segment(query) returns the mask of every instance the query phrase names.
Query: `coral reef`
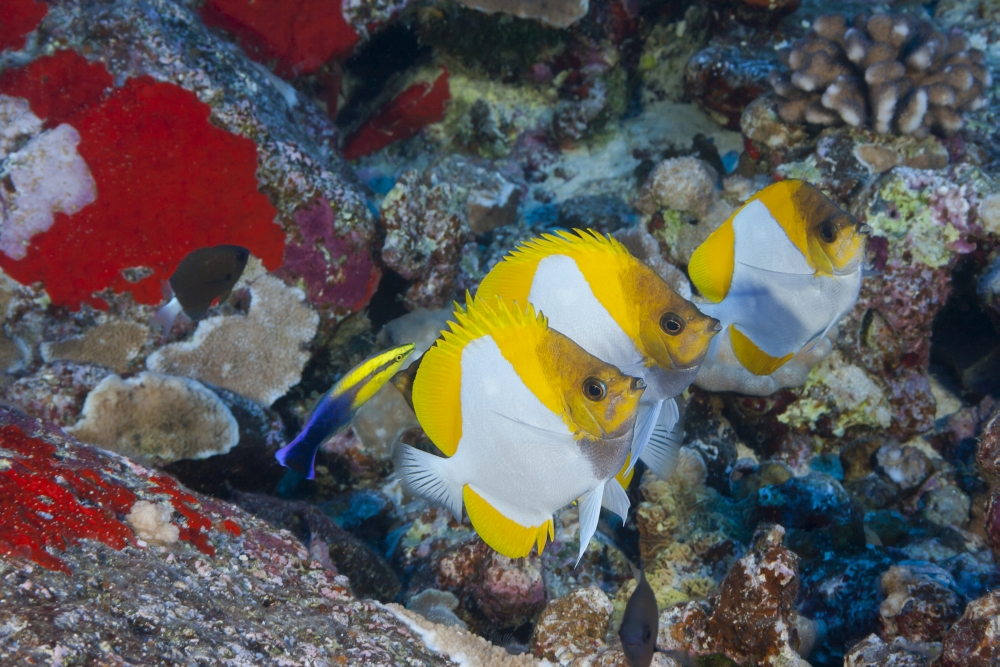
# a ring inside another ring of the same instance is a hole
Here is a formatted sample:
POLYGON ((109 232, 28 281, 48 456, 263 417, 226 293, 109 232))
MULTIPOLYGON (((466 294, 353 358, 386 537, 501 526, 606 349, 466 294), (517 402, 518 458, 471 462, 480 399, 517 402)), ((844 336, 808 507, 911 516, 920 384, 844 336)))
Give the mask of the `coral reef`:
POLYGON ((966 666, 971 667, 984 667, 995 665, 1000 655, 1000 592, 994 591, 984 597, 971 601, 960 618, 944 637, 941 664, 950 667, 966 666))
POLYGON ((42 343, 40 347, 41 356, 45 362, 66 361, 103 366, 117 373, 122 373, 128 370, 147 341, 149 330, 146 326, 134 322, 110 320, 102 323, 80 335, 72 336, 58 341, 42 343))
POLYGON ((598 586, 579 589, 548 604, 540 616, 533 632, 530 648, 534 654, 561 664, 568 664, 576 658, 592 654, 604 645, 604 637, 608 620, 614 608, 607 595, 598 586))
POLYGON ((213 316, 200 322, 190 340, 163 346, 147 358, 147 368, 156 373, 189 377, 236 392, 268 407, 298 381, 309 356, 304 347, 315 335, 319 322, 317 314, 308 304, 302 291, 286 285, 280 280, 266 273, 258 260, 252 257, 235 289, 246 288, 250 296, 250 305, 247 314, 213 316))
POLYGON ((950 136, 964 127, 963 111, 979 109, 987 103, 982 94, 992 86, 992 76, 984 65, 984 52, 970 48, 969 39, 960 33, 942 33, 927 20, 916 20, 906 15, 860 13, 850 21, 838 14, 823 15, 814 20, 810 34, 781 53, 784 63, 791 70, 790 74, 775 70, 768 76, 773 89, 784 99, 777 107, 778 115, 785 121, 827 126, 843 123, 856 127, 869 125, 882 135, 890 132, 926 136, 933 130, 950 136))
POLYGON ((124 380, 116 375, 107 376, 87 395, 80 421, 65 430, 83 442, 94 444, 142 462, 162 464, 188 458, 202 458, 226 453, 239 442, 239 428, 229 409, 216 395, 195 380, 164 376, 146 372, 124 380))

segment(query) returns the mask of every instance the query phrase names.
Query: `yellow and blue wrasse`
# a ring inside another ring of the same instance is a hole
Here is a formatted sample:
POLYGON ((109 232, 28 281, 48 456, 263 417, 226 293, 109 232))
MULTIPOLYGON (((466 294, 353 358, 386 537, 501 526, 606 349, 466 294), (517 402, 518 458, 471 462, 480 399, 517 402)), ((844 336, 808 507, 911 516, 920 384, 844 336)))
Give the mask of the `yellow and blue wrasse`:
POLYGON ((596 529, 602 503, 624 518, 630 501, 615 476, 627 458, 643 383, 591 355, 564 335, 548 327, 545 318, 528 305, 526 310, 494 300, 469 299, 467 309, 458 308, 449 329, 423 356, 411 388, 414 411, 426 434, 445 456, 440 457, 397 442, 393 465, 406 488, 416 495, 444 505, 459 519, 464 505, 475 530, 490 547, 511 558, 525 557, 536 546, 540 553, 553 534, 552 513, 575 500, 580 500, 581 557, 596 529))
POLYGON ((666 478, 675 466, 680 439, 679 410, 674 400, 693 380, 720 324, 674 291, 651 269, 628 252, 620 242, 594 231, 549 233, 520 245, 492 269, 480 285, 476 298, 489 299, 500 297, 507 303, 531 304, 546 316, 551 327, 563 333, 593 355, 621 369, 626 374, 642 378, 646 385, 630 454, 619 481, 626 486, 635 460, 642 459, 659 477, 666 478))
POLYGON ((406 344, 379 353, 365 360, 346 373, 318 402, 311 413, 305 426, 294 440, 275 454, 278 461, 284 466, 310 479, 314 478, 314 465, 316 453, 320 445, 339 430, 347 426, 358 409, 381 389, 400 368, 414 349, 414 344, 406 344))
POLYGON ((702 311, 721 320, 724 332, 713 341, 695 384, 704 389, 766 395, 784 386, 775 374, 793 358, 804 358, 854 305, 860 291, 868 227, 840 208, 813 185, 799 180, 785 180, 764 188, 739 209, 694 252, 688 268, 693 283, 711 303, 701 304, 702 311))

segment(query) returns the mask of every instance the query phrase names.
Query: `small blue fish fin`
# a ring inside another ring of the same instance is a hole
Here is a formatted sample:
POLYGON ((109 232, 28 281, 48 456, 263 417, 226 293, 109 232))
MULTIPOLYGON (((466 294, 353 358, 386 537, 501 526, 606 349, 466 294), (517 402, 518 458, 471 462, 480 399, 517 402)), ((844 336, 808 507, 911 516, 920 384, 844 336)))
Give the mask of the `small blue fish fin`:
POLYGON ((597 529, 606 483, 602 483, 582 496, 578 501, 580 532, 580 548, 578 558, 574 568, 578 565, 590 542, 597 529))
POLYGON ((448 458, 436 456, 402 443, 396 442, 393 452, 393 463, 395 471, 404 487, 412 494, 447 507, 459 522, 462 518, 463 497, 462 493, 463 487, 449 479, 447 473, 448 458))
POLYGON ((633 436, 629 465, 623 477, 627 476, 641 456, 656 425, 664 405, 664 400, 659 400, 641 407, 639 417, 634 427, 633 436))
POLYGON ((877 270, 867 267, 862 266, 862 279, 869 277, 880 277, 885 275, 883 271, 877 270))
POLYGON ((306 427, 293 441, 275 453, 275 457, 280 464, 310 480, 315 478, 315 469, 314 464, 317 451, 322 441, 309 436, 310 430, 306 427))
POLYGON ((626 521, 630 502, 626 493, 616 478, 612 478, 605 483, 602 499, 602 506, 620 517, 624 523, 626 521))
POLYGON ((680 409, 675 399, 670 399, 669 403, 673 403, 673 408, 663 410, 660 418, 643 452, 642 460, 659 479, 667 479, 676 466, 679 456, 679 449, 684 437, 683 421, 680 409))
POLYGON ((154 315, 151 321, 151 325, 160 328, 165 332, 169 331, 178 315, 182 312, 183 308, 177 298, 173 297, 170 301, 159 309, 154 315))

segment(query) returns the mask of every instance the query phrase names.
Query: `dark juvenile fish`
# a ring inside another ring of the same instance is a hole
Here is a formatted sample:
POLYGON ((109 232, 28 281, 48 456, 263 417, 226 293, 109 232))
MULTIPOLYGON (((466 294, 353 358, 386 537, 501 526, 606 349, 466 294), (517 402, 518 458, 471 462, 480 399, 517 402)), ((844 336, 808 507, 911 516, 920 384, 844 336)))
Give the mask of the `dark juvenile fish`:
POLYGON ((656 648, 656 642, 658 631, 658 610, 654 592, 646 580, 642 571, 636 569, 635 576, 638 583, 626 606, 619 633, 628 667, 649 667, 656 648))
POLYGON ((249 256, 249 249, 234 245, 220 245, 196 249, 184 257, 179 263, 164 289, 168 298, 173 297, 153 317, 152 323, 166 330, 170 329, 176 317, 182 312, 192 320, 203 318, 214 299, 225 300, 245 269, 249 256))
POLYGON ((197 249, 185 256, 178 265, 169 281, 175 296, 181 305, 186 315, 194 320, 204 317, 208 308, 216 298, 224 299, 228 295, 246 267, 249 256, 249 250, 243 247, 234 245, 221 245, 197 249))

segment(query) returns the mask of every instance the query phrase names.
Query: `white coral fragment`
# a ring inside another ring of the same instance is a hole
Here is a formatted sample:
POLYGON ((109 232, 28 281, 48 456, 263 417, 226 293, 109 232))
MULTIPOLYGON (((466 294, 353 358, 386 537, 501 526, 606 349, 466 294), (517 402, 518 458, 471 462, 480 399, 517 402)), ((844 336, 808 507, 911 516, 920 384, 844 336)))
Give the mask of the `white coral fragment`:
POLYGON ((170 521, 173 510, 169 503, 154 503, 143 500, 135 502, 125 519, 139 538, 150 544, 161 545, 171 544, 179 540, 179 528, 170 521))
POLYGON ((97 192, 96 185, 87 164, 76 150, 81 138, 76 129, 66 123, 37 135, 19 150, 8 155, 0 167, 0 176, 5 184, 0 186, 0 250, 10 258, 18 260, 26 257, 26 248, 31 237, 49 229, 54 221, 54 214, 59 212, 71 215, 96 200, 97 192))

